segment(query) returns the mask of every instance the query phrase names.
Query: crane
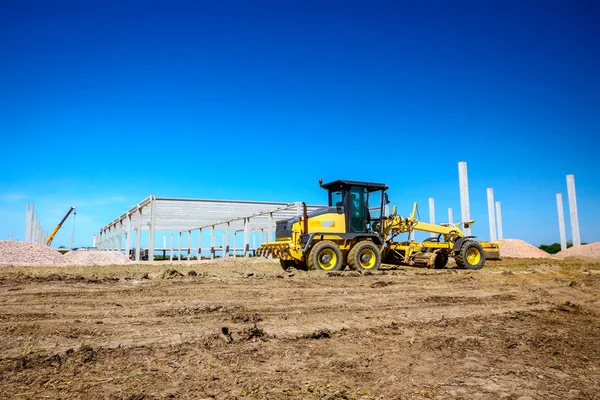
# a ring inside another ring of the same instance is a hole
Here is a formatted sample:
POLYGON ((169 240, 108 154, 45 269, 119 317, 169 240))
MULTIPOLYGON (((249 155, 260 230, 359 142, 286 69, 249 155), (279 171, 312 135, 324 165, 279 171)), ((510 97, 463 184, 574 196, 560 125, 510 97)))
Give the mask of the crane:
POLYGON ((46 241, 46 245, 50 245, 54 237, 61 227, 65 221, 73 211, 76 207, 72 206, 60 222, 54 229, 52 233, 49 236, 46 241))

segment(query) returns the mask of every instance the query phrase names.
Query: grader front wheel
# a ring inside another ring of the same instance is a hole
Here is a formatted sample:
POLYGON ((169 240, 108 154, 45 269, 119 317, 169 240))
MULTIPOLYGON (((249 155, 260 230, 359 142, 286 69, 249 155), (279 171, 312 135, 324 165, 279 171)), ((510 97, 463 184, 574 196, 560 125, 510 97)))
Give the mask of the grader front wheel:
POLYGON ((373 270, 377 270, 381 263, 381 256, 378 248, 371 241, 363 241, 356 244, 350 251, 348 255, 348 263, 352 269, 362 271, 373 270))
POLYGON ((481 245, 475 241, 467 240, 462 245, 459 251, 455 252, 455 259, 456 263, 459 268, 464 268, 473 270, 477 270, 482 268, 485 262, 485 253, 481 245))
POLYGON ((311 250, 308 257, 308 266, 309 270, 313 270, 336 271, 341 269, 342 263, 342 255, 338 245, 333 242, 328 240, 317 242, 311 250))

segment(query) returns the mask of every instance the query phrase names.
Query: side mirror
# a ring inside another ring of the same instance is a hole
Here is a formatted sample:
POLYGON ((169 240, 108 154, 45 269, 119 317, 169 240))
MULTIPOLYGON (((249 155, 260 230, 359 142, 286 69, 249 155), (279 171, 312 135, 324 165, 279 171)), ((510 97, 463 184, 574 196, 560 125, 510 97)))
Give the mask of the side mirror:
POLYGON ((388 196, 388 195, 389 194, 385 193, 384 192, 385 204, 389 204, 390 202, 388 196))

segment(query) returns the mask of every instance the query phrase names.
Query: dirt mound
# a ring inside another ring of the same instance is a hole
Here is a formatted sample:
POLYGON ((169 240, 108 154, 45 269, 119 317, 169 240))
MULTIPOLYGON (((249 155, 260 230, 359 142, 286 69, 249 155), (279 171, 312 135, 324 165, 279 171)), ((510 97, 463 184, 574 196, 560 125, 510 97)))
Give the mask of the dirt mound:
POLYGON ((129 262, 129 260, 127 256, 119 252, 103 251, 72 251, 67 253, 63 257, 63 263, 74 265, 108 265, 123 264, 129 262))
POLYGON ((0 241, 0 266, 10 266, 45 265, 52 265, 64 263, 64 260, 62 254, 55 250, 47 246, 43 246, 38 244, 32 243, 9 241, 0 241))
POLYGON ((500 253, 501 257, 512 258, 546 258, 550 257, 550 254, 524 241, 517 239, 504 239, 498 241, 501 243, 500 248, 500 253))
POLYGON ((557 253, 556 256, 563 257, 589 257, 600 258, 600 242, 595 242, 589 244, 573 247, 564 250, 557 253))

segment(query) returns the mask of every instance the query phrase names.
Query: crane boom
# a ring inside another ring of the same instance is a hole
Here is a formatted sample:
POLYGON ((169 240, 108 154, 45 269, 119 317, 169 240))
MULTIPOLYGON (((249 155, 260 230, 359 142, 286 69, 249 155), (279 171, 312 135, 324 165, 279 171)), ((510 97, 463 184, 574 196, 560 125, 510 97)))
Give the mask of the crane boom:
POLYGON ((60 222, 54 229, 53 231, 49 236, 46 241, 46 245, 50 245, 54 237, 61 227, 65 221, 71 213, 76 207, 72 206, 60 222))

